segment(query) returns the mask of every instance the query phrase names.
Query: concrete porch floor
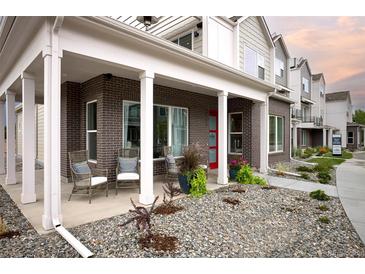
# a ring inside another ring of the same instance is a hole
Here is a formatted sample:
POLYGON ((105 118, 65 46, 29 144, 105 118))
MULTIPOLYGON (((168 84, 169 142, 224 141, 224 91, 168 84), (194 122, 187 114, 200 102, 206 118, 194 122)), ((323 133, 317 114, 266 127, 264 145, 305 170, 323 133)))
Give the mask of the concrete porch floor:
MULTIPOLYGON (((115 195, 115 189, 109 189, 109 197, 105 197, 105 191, 98 191, 93 196, 91 204, 88 204, 88 195, 73 195, 71 201, 68 201, 73 185, 72 183, 62 183, 61 188, 61 201, 63 224, 66 228, 69 228, 126 213, 132 208, 130 201, 131 197, 138 205, 138 188, 124 189, 118 189, 118 195, 115 195)), ((20 200, 22 187, 21 183, 22 177, 22 173, 17 171, 17 184, 13 185, 6 185, 5 182, 6 175, 0 175, 0 183, 5 190, 10 196, 24 215, 34 227, 39 234, 44 234, 50 232, 43 229, 42 225, 43 203, 43 170, 36 170, 36 188, 37 202, 23 205, 20 200)), ((207 187, 210 191, 222 187, 217 184, 217 170, 211 170, 209 173, 207 187)), ((162 203, 163 195, 163 190, 162 188, 163 182, 162 178, 155 177, 154 188, 154 194, 160 196, 157 204, 162 203)), ((110 187, 114 186, 113 182, 110 182, 110 187)), ((184 195, 178 196, 183 197, 184 195)))

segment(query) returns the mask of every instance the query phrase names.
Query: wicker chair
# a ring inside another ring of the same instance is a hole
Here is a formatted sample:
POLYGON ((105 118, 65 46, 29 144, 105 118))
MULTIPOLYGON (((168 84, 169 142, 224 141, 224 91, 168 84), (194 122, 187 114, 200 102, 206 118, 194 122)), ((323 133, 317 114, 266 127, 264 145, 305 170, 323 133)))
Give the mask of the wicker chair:
POLYGON ((88 163, 88 150, 83 150, 81 151, 69 152, 69 159, 71 174, 71 178, 74 185, 71 193, 69 197, 68 201, 70 201, 73 194, 78 195, 89 195, 89 204, 91 203, 91 199, 94 192, 94 190, 98 189, 102 186, 106 186, 106 197, 108 197, 108 190, 107 169, 98 169, 90 167, 88 163))
POLYGON ((138 161, 139 159, 139 149, 137 148, 121 148, 118 152, 117 162, 116 173, 116 183, 115 187, 116 191, 116 196, 118 193, 118 189, 121 188, 125 188, 138 187, 140 192, 140 171, 139 162, 137 162, 137 169, 135 172, 131 172, 127 171, 128 172, 123 172, 120 167, 120 163, 119 158, 137 158, 138 161), (121 186, 120 186, 119 182, 121 181, 125 183, 121 186), (135 184, 127 184, 125 182, 131 182, 135 184))
POLYGON ((170 146, 164 146, 165 167, 166 171, 165 178, 166 183, 169 180, 177 180, 180 169, 179 165, 175 162, 175 159, 171 158, 173 154, 172 153, 172 147, 170 146))

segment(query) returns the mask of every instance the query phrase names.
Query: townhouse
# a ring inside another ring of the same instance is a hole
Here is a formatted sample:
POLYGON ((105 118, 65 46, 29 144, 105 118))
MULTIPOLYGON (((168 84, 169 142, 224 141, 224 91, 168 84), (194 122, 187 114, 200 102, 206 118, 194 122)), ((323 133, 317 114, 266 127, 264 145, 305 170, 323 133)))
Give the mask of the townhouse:
POLYGON ((326 94, 326 113, 328 124, 336 127, 335 134, 339 134, 342 136, 341 140, 343 148, 347 148, 351 150, 359 149, 364 146, 364 138, 365 126, 353 122, 353 114, 351 96, 350 91, 339 91, 337 92, 333 92, 326 94))
POLYGON ((326 106, 325 93, 326 95, 325 79, 323 73, 316 74, 312 74, 308 60, 304 58, 292 58, 290 61, 290 88, 294 91, 289 95, 295 102, 291 110, 292 114, 292 146, 293 150, 309 147, 322 146, 328 146, 331 142, 333 127, 327 125, 326 112, 326 106))

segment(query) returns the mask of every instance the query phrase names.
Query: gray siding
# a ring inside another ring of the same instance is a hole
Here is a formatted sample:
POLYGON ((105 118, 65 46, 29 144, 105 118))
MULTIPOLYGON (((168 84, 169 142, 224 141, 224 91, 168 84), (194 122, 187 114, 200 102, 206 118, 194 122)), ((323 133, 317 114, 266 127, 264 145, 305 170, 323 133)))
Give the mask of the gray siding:
POLYGON ((254 50, 265 58, 265 80, 270 81, 271 70, 270 49, 270 45, 265 35, 265 31, 258 20, 257 16, 251 16, 247 18, 247 19, 240 23, 240 27, 239 40, 240 41, 239 64, 241 70, 244 70, 244 47, 245 45, 249 47, 254 50))
POLYGON ((193 51, 198 53, 201 54, 202 54, 202 35, 203 37, 202 32, 201 30, 196 30, 199 34, 199 36, 197 37, 194 36, 193 41, 193 51))
POLYGON ((281 60, 284 64, 284 73, 283 77, 277 76, 275 73, 275 79, 276 83, 286 87, 288 87, 288 59, 283 48, 283 46, 279 38, 275 43, 275 58, 281 60))
POLYGON ((301 78, 300 80, 302 84, 301 85, 301 94, 304 98, 311 99, 311 93, 312 89, 311 80, 312 82, 311 77, 307 64, 305 64, 300 68, 301 70, 301 78), (309 82, 309 93, 305 92, 304 93, 303 85, 302 81, 303 77, 307 78, 309 82))

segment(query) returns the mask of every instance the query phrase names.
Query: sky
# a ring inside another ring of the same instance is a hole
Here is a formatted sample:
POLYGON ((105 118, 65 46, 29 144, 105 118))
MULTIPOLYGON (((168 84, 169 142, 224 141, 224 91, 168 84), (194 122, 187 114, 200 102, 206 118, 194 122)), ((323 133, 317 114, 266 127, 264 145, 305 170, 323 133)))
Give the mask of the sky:
POLYGON ((350 90, 352 102, 355 108, 363 108, 365 111, 365 17, 315 17, 307 16, 297 17, 278 17, 265 17, 271 33, 282 34, 290 53, 291 57, 303 57, 308 59, 311 70, 313 74, 323 72, 326 80, 326 88, 327 92, 331 92, 345 90, 350 90))

